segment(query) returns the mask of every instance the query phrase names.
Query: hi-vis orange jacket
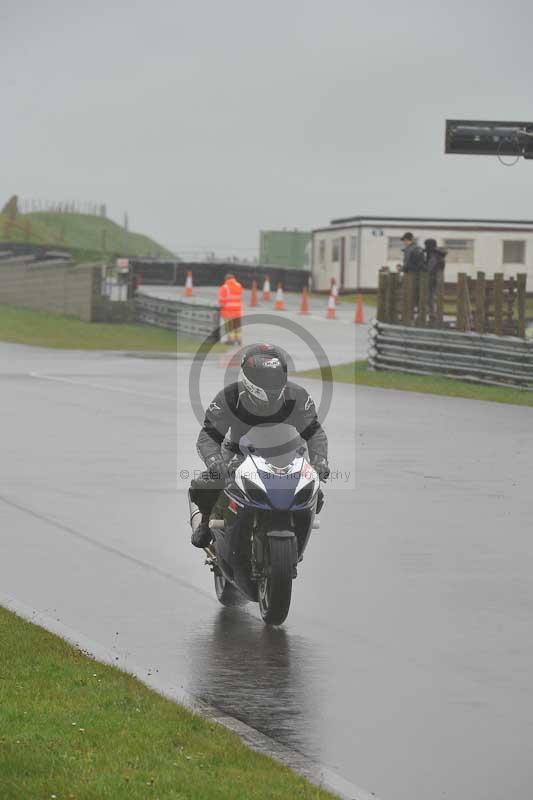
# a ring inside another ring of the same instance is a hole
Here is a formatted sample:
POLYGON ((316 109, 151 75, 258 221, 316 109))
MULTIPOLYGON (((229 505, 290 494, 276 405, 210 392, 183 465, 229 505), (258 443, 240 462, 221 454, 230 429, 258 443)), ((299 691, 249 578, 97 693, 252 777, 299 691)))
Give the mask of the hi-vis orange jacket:
POLYGON ((219 287, 218 294, 218 304, 220 308, 220 312, 223 319, 228 319, 237 318, 242 316, 242 299, 243 287, 236 279, 232 278, 225 281, 223 285, 219 287))

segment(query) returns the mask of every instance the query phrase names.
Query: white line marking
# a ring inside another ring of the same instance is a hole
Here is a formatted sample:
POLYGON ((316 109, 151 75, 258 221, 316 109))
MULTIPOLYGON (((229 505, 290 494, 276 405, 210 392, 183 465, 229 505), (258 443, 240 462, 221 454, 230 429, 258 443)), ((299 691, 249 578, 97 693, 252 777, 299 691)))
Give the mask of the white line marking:
POLYGON ((120 387, 93 382, 59 377, 37 372, 30 372, 29 374, 32 378, 54 382, 64 383, 76 386, 84 386, 90 388, 127 394, 154 399, 170 400, 177 401, 177 396, 162 395, 158 394, 143 392, 120 387))

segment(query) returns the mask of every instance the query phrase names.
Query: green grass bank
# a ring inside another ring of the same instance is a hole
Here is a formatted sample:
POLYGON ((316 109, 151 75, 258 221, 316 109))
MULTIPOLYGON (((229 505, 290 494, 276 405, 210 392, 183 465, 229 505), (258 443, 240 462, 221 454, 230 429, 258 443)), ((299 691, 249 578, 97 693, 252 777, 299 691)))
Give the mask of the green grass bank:
POLYGON ((331 800, 332 795, 312 785, 288 769, 246 747, 237 736, 160 696, 126 673, 94 661, 61 639, 0 607, 0 642, 2 650, 0 681, 0 797, 4 800, 40 799, 67 800, 232 800, 239 797, 248 800, 331 800))
MULTIPOLYGON (((355 385, 439 395, 533 407, 533 392, 502 386, 486 386, 444 377, 411 375, 399 372, 389 371, 374 371, 369 369, 366 359, 346 364, 337 365, 332 367, 332 380, 355 385)), ((322 378, 319 368, 298 373, 301 377, 322 378)))
MULTIPOLYGON (((0 305, 0 341, 52 348, 83 350, 113 350, 167 353, 185 352, 197 352, 200 340, 177 337, 174 332, 147 326, 123 324, 89 323, 67 317, 0 305)), ((213 352, 226 352, 227 346, 218 344, 213 347, 213 352)))

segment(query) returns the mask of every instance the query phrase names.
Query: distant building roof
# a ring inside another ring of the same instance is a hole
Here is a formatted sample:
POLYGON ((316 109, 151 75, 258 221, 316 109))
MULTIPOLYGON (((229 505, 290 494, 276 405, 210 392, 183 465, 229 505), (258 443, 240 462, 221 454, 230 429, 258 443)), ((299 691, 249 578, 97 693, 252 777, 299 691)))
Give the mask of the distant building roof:
POLYGON ((506 225, 533 225, 533 220, 502 220, 471 218, 449 218, 427 217, 413 217, 401 216, 397 217, 385 216, 352 216, 354 217, 340 218, 331 221, 331 225, 343 224, 355 222, 367 222, 372 223, 376 222, 407 223, 436 223, 463 224, 506 225))
POLYGON ((348 226, 379 227, 404 227, 408 230, 410 228, 441 228, 471 230, 533 230, 533 220, 503 220, 472 218, 449 218, 429 217, 387 216, 360 215, 349 217, 332 219, 329 227, 315 228, 314 233, 330 230, 335 227, 348 226))

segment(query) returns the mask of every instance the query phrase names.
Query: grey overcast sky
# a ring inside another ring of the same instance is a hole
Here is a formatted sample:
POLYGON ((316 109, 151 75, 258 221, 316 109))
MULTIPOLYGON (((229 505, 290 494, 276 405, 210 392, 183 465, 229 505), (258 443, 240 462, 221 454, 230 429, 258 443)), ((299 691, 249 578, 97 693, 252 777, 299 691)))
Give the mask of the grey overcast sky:
POLYGON ((333 217, 360 214, 533 218, 533 163, 521 161, 513 168, 502 167, 496 159, 443 155, 444 118, 533 119, 531 91, 531 52, 533 4, 511 0, 505 3, 411 2, 340 0, 213 0, 110 3, 99 0, 0 0, 1 202, 14 192, 23 198, 106 201, 110 215, 119 221, 127 209, 133 229, 148 233, 178 253, 204 249, 254 256, 260 228, 322 226, 333 217))

